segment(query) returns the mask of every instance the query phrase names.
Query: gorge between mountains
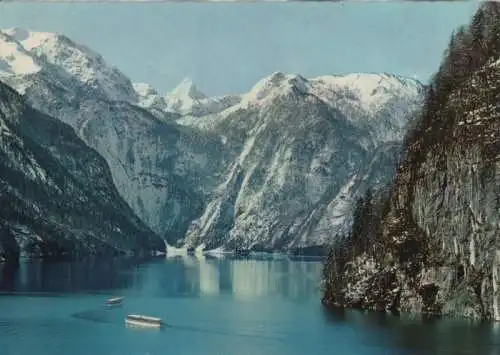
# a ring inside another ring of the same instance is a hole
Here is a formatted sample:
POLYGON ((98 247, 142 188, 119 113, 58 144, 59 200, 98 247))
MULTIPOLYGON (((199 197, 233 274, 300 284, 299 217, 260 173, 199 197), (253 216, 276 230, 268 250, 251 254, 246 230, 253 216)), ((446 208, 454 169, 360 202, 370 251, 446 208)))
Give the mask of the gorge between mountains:
POLYGON ((9 48, 2 62, 1 80, 21 94, 28 105, 71 126, 80 138, 105 159, 119 194, 146 225, 171 246, 178 247, 233 250, 239 248, 258 251, 318 250, 334 239, 333 231, 343 231, 349 228, 354 200, 369 187, 389 183, 398 159, 404 135, 414 113, 420 108, 424 93, 424 86, 415 80, 387 74, 356 74, 306 79, 300 76, 277 72, 261 80, 246 94, 207 98, 189 81, 185 81, 169 94, 162 96, 146 84, 134 84, 118 70, 107 64, 101 56, 60 34, 33 32, 17 28, 3 30, 1 34, 2 48, 9 48))
POLYGON ((0 31, 0 258, 7 260, 27 256, 50 258, 71 255, 145 254, 164 249, 164 242, 173 247, 225 251, 239 250, 326 254, 331 249, 324 270, 324 305, 379 310, 500 320, 500 124, 499 113, 500 91, 496 86, 500 78, 500 4, 483 3, 469 25, 455 32, 441 65, 429 86, 412 79, 385 73, 362 73, 305 78, 299 75, 276 72, 255 84, 248 93, 207 98, 188 79, 164 96, 147 84, 135 83, 92 50, 60 34, 29 31, 18 27, 0 31))

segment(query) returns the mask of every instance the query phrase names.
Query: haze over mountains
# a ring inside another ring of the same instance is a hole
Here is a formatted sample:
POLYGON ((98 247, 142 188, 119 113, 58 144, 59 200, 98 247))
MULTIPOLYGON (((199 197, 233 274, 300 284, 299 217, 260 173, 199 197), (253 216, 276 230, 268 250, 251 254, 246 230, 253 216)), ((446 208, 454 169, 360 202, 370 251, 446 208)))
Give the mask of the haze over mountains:
POLYGON ((206 97, 187 79, 170 93, 162 95, 146 84, 134 83, 117 69, 106 63, 100 55, 62 35, 34 32, 16 28, 0 31, 0 80, 14 88, 35 108, 72 126, 79 137, 98 152, 108 163, 116 188, 135 213, 153 230, 171 245, 211 249, 222 247, 227 249, 280 250, 312 248, 323 245, 349 227, 354 199, 369 187, 389 182, 401 150, 401 141, 423 99, 424 87, 415 80, 388 74, 354 74, 343 76, 326 76, 310 79, 295 75, 277 72, 261 80, 248 93, 218 97, 206 97))

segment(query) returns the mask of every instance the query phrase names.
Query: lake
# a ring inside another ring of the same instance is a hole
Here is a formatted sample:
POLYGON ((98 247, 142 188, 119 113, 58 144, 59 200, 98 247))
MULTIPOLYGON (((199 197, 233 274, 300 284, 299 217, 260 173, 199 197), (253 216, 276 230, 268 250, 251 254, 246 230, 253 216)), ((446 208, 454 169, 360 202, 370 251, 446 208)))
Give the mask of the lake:
POLYGON ((381 354, 424 355, 438 354, 455 355, 500 355, 500 324, 473 326, 457 321, 419 321, 408 318, 355 311, 330 312, 323 309, 320 302, 319 278, 321 273, 321 259, 277 257, 227 258, 200 258, 185 256, 144 261, 122 258, 73 262, 23 262, 18 266, 0 265, 0 354, 5 355, 158 355, 162 354, 245 355, 292 355, 296 354, 375 355, 381 354), (161 329, 138 329, 125 326, 124 317, 132 312, 161 318, 168 325, 161 329), (115 295, 125 297, 123 306, 111 308, 105 306, 106 299, 115 295))

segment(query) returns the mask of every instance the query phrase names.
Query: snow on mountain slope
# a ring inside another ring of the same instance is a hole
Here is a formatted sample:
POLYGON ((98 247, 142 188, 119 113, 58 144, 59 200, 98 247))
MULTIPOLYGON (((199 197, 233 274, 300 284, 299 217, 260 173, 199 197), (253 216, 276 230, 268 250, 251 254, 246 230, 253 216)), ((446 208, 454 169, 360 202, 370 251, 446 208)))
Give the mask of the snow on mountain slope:
POLYGON ((22 47, 20 47, 17 43, 7 42, 2 45, 0 55, 0 70, 10 73, 29 74, 34 73, 40 70, 40 67, 36 63, 31 57, 30 55, 26 54, 22 47))
POLYGON ((341 76, 322 76, 312 80, 314 89, 318 96, 325 97, 330 93, 342 90, 347 90, 352 95, 350 98, 359 102, 361 107, 367 110, 375 110, 384 105, 393 98, 394 91, 398 91, 400 95, 405 95, 411 97, 420 85, 415 80, 387 74, 361 74, 358 73, 341 76))
POLYGON ((136 93, 138 97, 137 105, 147 110, 156 116, 157 118, 162 119, 169 118, 174 120, 180 118, 180 115, 176 116, 177 112, 171 112, 168 108, 168 104, 165 97, 159 94, 151 85, 144 83, 134 83, 133 86, 136 93))
POLYGON ((443 316, 449 319, 466 318, 475 324, 500 320, 500 85, 500 69, 494 63, 500 60, 500 3, 491 1, 479 4, 468 25, 461 26, 452 35, 438 69, 431 82, 433 90, 429 92, 412 130, 405 139, 404 156, 395 173, 390 188, 391 193, 373 198, 358 210, 358 218, 351 234, 328 259, 324 271, 324 289, 323 304, 369 310, 412 313, 416 316, 434 317, 443 316), (375 211, 369 206, 374 204, 378 207, 375 211))
POLYGON ((248 93, 211 98, 201 94, 188 79, 170 94, 162 95, 146 84, 132 84, 123 74, 107 65, 100 56, 60 35, 39 43, 33 39, 41 36, 16 30, 17 36, 4 36, 0 48, 6 43, 16 46, 42 68, 28 75, 4 71, 3 79, 18 90, 23 89, 29 102, 41 110, 69 123, 84 140, 107 160, 119 191, 136 213, 156 231, 165 234, 170 245, 204 246, 209 249, 242 246, 257 249, 306 247, 321 244, 336 233, 335 229, 348 224, 353 198, 371 183, 382 183, 392 175, 394 148, 400 142, 413 112, 419 107, 423 94, 423 86, 414 80, 383 74, 356 74, 344 76, 326 76, 313 79, 277 72, 261 80, 248 93), (367 166, 374 168, 365 173, 367 166))
POLYGON ((181 99, 194 101, 206 99, 206 96, 199 91, 193 82, 190 78, 185 78, 174 90, 166 95, 174 100, 181 99))
MULTIPOLYGON (((369 186, 389 183, 396 162, 398 143, 403 139, 403 132, 400 128, 401 111, 382 105, 377 114, 370 111, 364 113, 364 119, 351 117, 352 110, 315 94, 311 82, 299 76, 276 73, 256 84, 240 103, 222 113, 184 123, 224 136, 225 145, 233 154, 233 165, 228 178, 219 187, 201 217, 189 229, 187 242, 190 247, 204 242, 209 249, 219 246, 222 241, 232 248, 239 247, 258 249, 303 248, 325 243, 348 226, 353 200, 369 186), (380 135, 375 129, 377 122, 389 122, 384 135, 380 135)), ((419 105, 422 93, 421 86, 416 85, 412 95, 407 87, 402 85, 401 94, 406 100, 406 125, 419 105)), ((337 92, 338 100, 351 93, 344 88, 337 92)), ((402 100, 397 90, 387 101, 402 100)), ((360 103, 358 111, 366 110, 360 103)), ((392 78, 382 80, 398 80, 392 78)))
POLYGON ((312 92, 330 105, 342 111, 351 121, 355 121, 359 125, 367 126, 370 130, 373 137, 386 142, 399 139, 407 132, 408 114, 408 105, 415 105, 415 95, 417 94, 417 102, 423 93, 423 88, 421 84, 413 79, 386 74, 358 74, 339 76, 324 76, 311 80, 312 92))
MULTIPOLYGON (((240 100, 218 115, 222 119, 233 112, 243 109, 262 107, 277 97, 291 90, 307 95, 313 95, 331 108, 341 111, 347 119, 360 127, 364 127, 372 131, 374 138, 385 142, 399 139, 406 131, 408 107, 417 105, 423 92, 422 84, 415 80, 388 74, 351 74, 343 76, 323 76, 307 80, 299 75, 276 72, 261 80, 247 93, 239 96, 240 100)), ((188 115, 177 122, 189 125, 193 124, 200 127, 210 125, 212 121, 200 120, 195 120, 188 115)))
POLYGON ((97 253, 112 255, 118 252, 147 252, 163 249, 163 241, 141 222, 121 197, 113 184, 109 169, 104 159, 77 137, 71 128, 58 120, 29 108, 17 92, 0 82, 0 259, 15 259, 21 255, 52 257, 93 254, 97 253))
MULTIPOLYGON (((103 57, 86 47, 75 43, 68 38, 60 34, 28 31, 24 29, 16 28, 1 30, 23 46, 25 50, 37 57, 43 58, 45 62, 52 64, 62 69, 82 83, 98 90, 108 98, 113 100, 136 101, 137 96, 132 84, 128 78, 115 68, 106 64, 103 57)), ((6 43, 2 41, 2 52, 6 43)))
POLYGON ((161 95, 148 84, 139 83, 133 85, 138 95, 139 99, 138 105, 147 109, 155 113, 160 116, 165 113, 172 113, 193 118, 219 113, 228 108, 238 103, 242 99, 237 95, 232 95, 210 98, 201 93, 190 79, 184 79, 177 87, 165 96, 161 95))
MULTIPOLYGON (((41 68, 37 61, 21 44, 17 42, 7 34, 1 31, 0 32, 0 80, 15 76, 23 76, 39 72, 41 68)), ((19 83, 16 88, 20 93, 24 93, 26 87, 19 83)))
MULTIPOLYGON (((224 158, 219 137, 208 134, 201 135, 191 128, 179 126, 166 114, 161 118, 134 104, 136 100, 124 101, 122 84, 129 79, 120 79, 118 85, 108 76, 105 88, 116 88, 117 96, 113 98, 110 91, 106 92, 97 77, 102 78, 101 73, 114 73, 112 69, 107 69, 105 63, 80 60, 75 68, 64 67, 68 64, 61 59, 68 53, 74 53, 73 48, 82 48, 68 40, 59 43, 61 54, 54 50, 52 62, 48 62, 46 56, 40 54, 43 48, 39 46, 31 52, 26 52, 43 68, 36 73, 28 75, 9 73, 1 79, 18 90, 22 88, 29 103, 42 111, 71 125, 82 139, 101 154, 110 166, 115 184, 126 201, 146 223, 158 233, 182 233, 190 218, 198 213, 203 203, 198 181, 206 175, 204 182, 210 187, 213 168, 219 167, 218 160, 224 158), (82 80, 82 71, 96 74, 96 79, 82 80), (85 67, 93 63, 100 68, 85 67), (84 71, 79 65, 85 66, 84 71)), ((8 44, 22 45, 11 36, 5 35, 0 43, 0 51, 8 44)), ((124 78, 118 71, 115 77, 124 78)), ((99 58, 93 53, 90 58, 99 58)))

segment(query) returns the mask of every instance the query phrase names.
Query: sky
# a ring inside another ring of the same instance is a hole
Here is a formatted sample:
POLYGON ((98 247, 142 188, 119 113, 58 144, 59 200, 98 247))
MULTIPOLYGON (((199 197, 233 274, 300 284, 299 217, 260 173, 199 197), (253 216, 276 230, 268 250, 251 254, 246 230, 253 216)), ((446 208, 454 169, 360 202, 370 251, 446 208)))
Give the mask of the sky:
POLYGON ((10 3, 0 2, 0 28, 19 27, 40 31, 59 32, 101 54, 107 62, 119 68, 134 82, 145 82, 165 94, 185 78, 193 80, 199 90, 208 95, 218 95, 247 92, 259 80, 276 71, 299 74, 309 78, 322 75, 358 72, 384 72, 416 78, 425 83, 436 70, 454 29, 469 22, 477 6, 475 1, 461 2, 320 3, 315 2, 289 3, 210 3, 10 3))

